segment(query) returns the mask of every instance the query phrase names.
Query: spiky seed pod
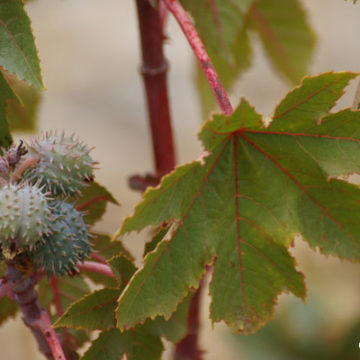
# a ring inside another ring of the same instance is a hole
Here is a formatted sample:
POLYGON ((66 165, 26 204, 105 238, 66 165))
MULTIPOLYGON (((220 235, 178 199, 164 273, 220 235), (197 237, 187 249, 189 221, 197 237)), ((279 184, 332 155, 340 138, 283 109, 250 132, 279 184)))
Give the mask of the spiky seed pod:
POLYGON ((42 139, 36 139, 28 147, 28 156, 39 154, 41 158, 40 163, 26 171, 24 177, 33 183, 40 181, 40 184, 45 186, 46 190, 57 196, 65 196, 79 194, 82 187, 86 185, 85 180, 90 179, 93 175, 93 168, 95 163, 89 155, 90 149, 72 136, 67 138, 64 134, 60 135, 50 132, 43 135, 42 139))
POLYGON ((45 270, 48 276, 56 275, 59 276, 71 273, 75 269, 79 261, 83 261, 89 253, 91 249, 87 227, 80 212, 76 210, 73 205, 62 201, 53 201, 54 209, 53 207, 54 220, 51 225, 52 232, 48 235, 44 236, 42 241, 37 244, 31 254, 34 264, 39 268, 45 270))
POLYGON ((2 250, 9 250, 12 243, 17 249, 31 248, 44 234, 48 233, 51 215, 48 204, 47 195, 37 184, 33 185, 26 183, 15 185, 9 183, 0 188, 0 242, 2 246, 2 250))

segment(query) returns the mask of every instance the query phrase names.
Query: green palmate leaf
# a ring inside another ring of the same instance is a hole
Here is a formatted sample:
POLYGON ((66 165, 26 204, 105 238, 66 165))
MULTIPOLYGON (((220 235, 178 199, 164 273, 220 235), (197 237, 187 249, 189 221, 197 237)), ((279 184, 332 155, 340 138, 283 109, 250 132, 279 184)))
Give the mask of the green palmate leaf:
POLYGON ((112 329, 108 331, 102 332, 82 358, 82 360, 120 360, 126 355, 128 360, 136 360, 140 359, 153 360, 157 360, 161 359, 161 355, 163 350, 163 346, 159 337, 152 336, 145 332, 139 327, 132 331, 128 331, 123 333, 118 329, 112 329))
POLYGON ((120 297, 117 312, 117 323, 120 328, 131 327, 157 315, 168 317, 191 288, 197 287, 207 264, 215 264, 210 290, 211 298, 211 317, 214 322, 224 320, 234 331, 252 333, 271 318, 278 294, 287 290, 304 299, 305 294, 303 276, 295 270, 295 264, 287 249, 295 235, 301 233, 311 246, 320 249, 323 253, 356 260, 360 260, 360 188, 332 177, 359 171, 360 145, 360 112, 347 110, 323 117, 335 103, 354 74, 344 73, 329 73, 307 79, 281 102, 275 112, 273 123, 267 129, 262 123, 261 117, 244 99, 231 117, 219 115, 204 125, 199 136, 209 154, 202 161, 181 166, 164 178, 158 187, 147 191, 142 202, 136 207, 134 215, 124 221, 121 233, 142 229, 148 225, 157 226, 166 221, 173 223, 169 232, 156 248, 145 257, 143 269, 138 270, 120 297))
MULTIPOLYGON (((1 71, 0 72, 0 147, 8 147, 12 142, 12 138, 9 129, 6 110, 8 100, 18 101, 16 96, 6 81, 1 71)), ((1 45, 1 40, 0 43, 1 45)))
POLYGON ((29 19, 24 9, 23 1, 19 0, 0 0, 0 66, 10 73, 15 74, 20 79, 24 80, 31 85, 40 90, 43 88, 39 62, 29 19))
POLYGON ((14 76, 7 76, 7 80, 12 89, 22 101, 21 105, 20 102, 10 101, 7 106, 7 119, 10 127, 12 131, 16 130, 23 131, 28 131, 33 132, 36 128, 36 119, 38 108, 40 102, 41 96, 39 91, 33 87, 28 85, 24 82, 19 80, 14 76))
POLYGON ((97 221, 101 219, 106 210, 107 203, 110 202, 114 204, 119 205, 119 204, 109 191, 104 187, 95 182, 90 185, 82 190, 82 195, 77 202, 77 206, 82 210, 86 211, 84 218, 87 224, 93 224, 97 221))
MULTIPOLYGON (((187 317, 189 309, 189 305, 193 294, 191 292, 179 305, 177 309, 167 321, 162 317, 158 316, 153 320, 148 320, 144 325, 148 332, 153 336, 165 336, 170 341, 175 343, 181 340, 187 333, 187 317)), ((109 259, 109 264, 120 284, 120 291, 122 291, 128 283, 136 270, 136 268, 130 260, 125 255, 119 255, 109 259)), ((163 238, 167 231, 167 229, 161 229, 152 240, 151 243, 153 246, 155 241, 158 242, 163 238)), ((114 320, 115 322, 115 314, 113 310, 114 320)))
POLYGON ((172 315, 169 320, 165 320, 163 317, 159 316, 152 320, 148 320, 145 324, 148 328, 150 333, 154 335, 161 336, 165 336, 167 340, 168 340, 176 344, 184 338, 188 333, 188 316, 190 303, 194 292, 190 292, 186 298, 179 304, 176 310, 172 315))
MULTIPOLYGON (((74 302, 56 322, 53 326, 60 327, 68 327, 80 329, 94 330, 96 329, 105 330, 115 326, 116 322, 115 315, 115 309, 117 306, 117 300, 121 292, 125 287, 135 271, 137 269, 130 260, 123 255, 118 255, 109 260, 109 264, 120 284, 119 288, 115 289, 106 288, 86 295, 78 301, 74 302)), ((141 329, 143 333, 147 332, 151 336, 166 336, 167 339, 174 342, 180 341, 187 334, 187 316, 192 293, 178 306, 178 308, 168 321, 161 317, 158 317, 154 320, 148 320, 141 329)))
POLYGON ((115 318, 114 314, 116 306, 116 300, 119 296, 120 292, 118 289, 105 289, 95 291, 92 293, 87 295, 71 305, 63 315, 58 319, 54 325, 56 327, 70 327, 94 330, 105 330, 115 325, 115 318))
POLYGON ((334 105, 339 97, 343 94, 343 90, 350 80, 358 75, 354 73, 333 73, 325 73, 315 78, 305 78, 301 86, 290 92, 280 103, 275 110, 272 123, 270 125, 269 129, 274 130, 281 130, 286 122, 291 131, 300 131, 310 126, 314 126, 323 116, 327 114, 334 105))
POLYGON ((249 14, 250 26, 258 32, 265 50, 272 65, 292 83, 297 83, 304 75, 307 71, 307 67, 310 61, 316 42, 315 37, 310 27, 307 22, 305 14, 298 0, 256 0, 250 8, 249 14))

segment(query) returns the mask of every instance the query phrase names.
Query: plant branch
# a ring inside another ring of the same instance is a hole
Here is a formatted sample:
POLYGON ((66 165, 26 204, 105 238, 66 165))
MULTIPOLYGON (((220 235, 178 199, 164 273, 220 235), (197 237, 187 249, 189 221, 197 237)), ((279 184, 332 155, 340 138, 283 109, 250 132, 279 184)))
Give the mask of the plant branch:
POLYGON ((141 42, 142 56, 142 61, 141 72, 143 76, 146 94, 149 120, 152 138, 153 151, 156 171, 156 176, 159 180, 165 174, 173 170, 175 163, 175 154, 169 106, 166 76, 168 65, 163 53, 163 45, 164 37, 162 27, 164 19, 160 18, 159 11, 154 8, 147 0, 136 0, 141 42))
POLYGON ((12 291, 12 283, 8 281, 4 281, 3 279, 0 279, 0 299, 5 296, 13 300, 14 298, 12 291))
POLYGON ((33 334, 38 344, 40 352, 44 354, 48 360, 65 360, 66 358, 59 337, 51 326, 50 318, 46 310, 41 308, 38 302, 38 295, 35 289, 36 282, 34 276, 24 277, 24 274, 16 268, 12 262, 7 262, 7 276, 12 285, 12 290, 14 297, 14 301, 18 304, 19 308, 23 315, 24 322, 29 328, 33 334))
POLYGON ((84 261, 84 262, 77 265, 78 269, 82 271, 87 271, 99 273, 105 275, 109 277, 114 277, 114 274, 110 267, 108 265, 90 261, 84 261))
POLYGON ((187 39, 192 48, 214 94, 221 109, 226 115, 230 115, 233 113, 233 109, 229 99, 214 67, 196 30, 188 15, 178 0, 163 0, 169 10, 177 20, 187 39))
POLYGON ((58 335, 53 328, 50 319, 48 312, 44 309, 42 309, 40 314, 40 318, 33 322, 33 326, 39 329, 43 335, 46 339, 49 346, 51 350, 54 360, 59 360, 66 359, 65 355, 63 351, 61 343, 58 335))

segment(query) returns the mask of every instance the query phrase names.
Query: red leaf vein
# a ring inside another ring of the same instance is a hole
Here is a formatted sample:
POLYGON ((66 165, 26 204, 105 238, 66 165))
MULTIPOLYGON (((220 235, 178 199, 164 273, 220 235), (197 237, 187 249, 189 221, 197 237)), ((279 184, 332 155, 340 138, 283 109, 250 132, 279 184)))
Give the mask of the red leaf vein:
POLYGON ((301 189, 303 193, 307 195, 321 210, 325 214, 346 234, 349 239, 351 239, 356 246, 360 246, 359 245, 352 236, 334 216, 330 213, 328 209, 318 202, 308 191, 305 186, 292 176, 287 170, 265 151, 250 139, 246 137, 242 132, 241 134, 242 138, 248 142, 272 162, 292 181, 301 189))

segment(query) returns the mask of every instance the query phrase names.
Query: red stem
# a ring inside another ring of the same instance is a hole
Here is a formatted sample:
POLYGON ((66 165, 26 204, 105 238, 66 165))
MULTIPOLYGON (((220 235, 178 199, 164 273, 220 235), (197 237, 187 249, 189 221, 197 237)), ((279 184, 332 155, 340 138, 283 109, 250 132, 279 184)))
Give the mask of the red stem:
POLYGON ((202 359, 202 355, 203 351, 199 347, 198 342, 200 322, 199 315, 200 315, 201 299, 201 294, 203 286, 203 280, 201 280, 199 287, 195 293, 190 303, 188 316, 187 323, 187 333, 186 337, 179 342, 176 346, 174 357, 174 360, 198 360, 202 359))
POLYGON ((164 37, 162 27, 164 19, 161 19, 158 11, 146 0, 136 0, 139 23, 142 54, 142 59, 143 63, 141 67, 146 93, 148 113, 152 138, 153 151, 155 163, 156 173, 158 178, 171 171, 175 165, 175 155, 171 123, 168 97, 166 76, 167 70, 167 62, 163 53, 163 45, 164 37))
POLYGON ((36 289, 35 290, 36 282, 35 277, 24 277, 22 272, 20 272, 12 262, 7 262, 7 276, 12 285, 12 292, 14 297, 14 301, 18 304, 19 308, 22 313, 24 322, 29 328, 33 334, 38 344, 40 351, 50 360, 67 360, 59 338, 55 330, 51 327, 51 323, 48 312, 44 309, 40 307, 38 300, 38 295, 36 289))
POLYGON ((94 197, 83 203, 76 206, 76 209, 79 211, 81 211, 87 208, 97 202, 102 201, 112 201, 112 199, 105 195, 98 195, 94 197))
POLYGON ((84 262, 77 265, 78 269, 82 271, 87 271, 99 273, 110 277, 114 277, 113 271, 111 269, 108 265, 95 262, 88 261, 84 261, 84 262))
POLYGON ((34 327, 39 329, 43 335, 46 339, 53 356, 54 360, 65 360, 66 358, 58 335, 53 328, 50 319, 48 312, 46 310, 42 309, 40 316, 40 318, 33 323, 34 327))
POLYGON ((63 308, 60 300, 59 291, 57 280, 55 276, 52 276, 50 280, 54 297, 54 299, 56 310, 59 316, 60 316, 64 313, 63 308))
POLYGON ((231 104, 222 84, 214 67, 196 30, 188 15, 181 5, 177 0, 163 0, 169 10, 176 19, 179 24, 192 48, 203 71, 214 94, 221 109, 226 115, 230 115, 234 112, 231 104))
MULTIPOLYGON (((56 276, 52 276, 50 280, 54 297, 54 300, 56 309, 58 316, 61 316, 64 312, 61 302, 60 297, 58 283, 56 276)), ((62 329, 64 336, 64 340, 65 344, 70 344, 72 340, 72 338, 66 328, 62 329)))
POLYGON ((90 257, 99 262, 105 264, 107 264, 107 262, 105 258, 104 258, 100 255, 94 252, 90 254, 90 257))

